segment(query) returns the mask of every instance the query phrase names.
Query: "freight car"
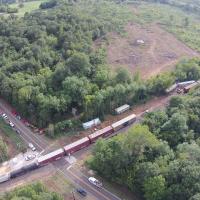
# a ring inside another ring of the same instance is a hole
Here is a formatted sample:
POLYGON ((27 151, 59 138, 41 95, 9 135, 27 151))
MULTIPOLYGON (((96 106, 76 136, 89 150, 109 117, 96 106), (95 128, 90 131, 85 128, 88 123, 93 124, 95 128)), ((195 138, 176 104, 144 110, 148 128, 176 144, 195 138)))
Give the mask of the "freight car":
POLYGON ((64 147, 65 154, 68 155, 80 150, 90 145, 90 141, 88 137, 85 137, 81 139, 68 145, 64 147))
POLYGON ((40 166, 47 165, 49 163, 59 159, 63 157, 64 156, 64 152, 63 148, 61 148, 59 149, 54 151, 50 153, 45 155, 38 158, 38 165, 40 166))
POLYGON ((116 122, 111 125, 114 131, 114 132, 118 131, 123 128, 131 124, 136 121, 136 116, 137 115, 134 114, 130 115, 124 118, 119 121, 116 122))
POLYGON ((93 133, 88 136, 88 137, 90 141, 90 143, 92 143, 97 142, 95 141, 99 138, 101 138, 105 137, 103 138, 107 137, 115 131, 113 130, 112 126, 107 126, 109 127, 106 127, 93 133))

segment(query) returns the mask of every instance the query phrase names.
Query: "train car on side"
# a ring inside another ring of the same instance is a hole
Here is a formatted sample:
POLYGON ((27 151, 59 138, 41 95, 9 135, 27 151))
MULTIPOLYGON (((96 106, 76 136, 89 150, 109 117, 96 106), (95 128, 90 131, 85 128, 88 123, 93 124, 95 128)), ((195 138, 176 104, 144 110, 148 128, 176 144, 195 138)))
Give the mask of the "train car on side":
POLYGON ((104 128, 93 133, 88 136, 88 138, 89 138, 91 143, 97 142, 96 141, 97 139, 103 137, 101 138, 106 137, 108 136, 114 132, 113 128, 110 126, 108 126, 104 128))
POLYGON ((63 157, 64 155, 64 151, 61 147, 60 149, 54 151, 50 153, 45 155, 38 158, 38 165, 41 166, 46 165, 51 162, 55 161, 63 157))
POLYGON ((115 132, 131 124, 136 121, 136 116, 137 115, 134 114, 130 115, 116 122, 111 125, 113 129, 115 132))
POLYGON ((194 82, 194 83, 184 87, 183 89, 184 93, 190 92, 189 91, 190 89, 195 87, 196 86, 200 84, 200 81, 196 81, 198 82, 194 82))
POLYGON ((80 150, 90 145, 90 141, 88 137, 85 137, 77 141, 65 146, 64 149, 66 155, 68 155, 80 150))

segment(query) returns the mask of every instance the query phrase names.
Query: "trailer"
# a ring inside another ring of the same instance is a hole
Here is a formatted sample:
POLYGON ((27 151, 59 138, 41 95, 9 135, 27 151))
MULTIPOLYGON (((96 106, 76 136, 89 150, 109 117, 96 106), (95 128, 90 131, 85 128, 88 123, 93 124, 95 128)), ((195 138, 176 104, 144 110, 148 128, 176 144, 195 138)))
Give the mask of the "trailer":
POLYGON ((64 149, 66 155, 68 155, 80 150, 90 145, 90 141, 88 137, 85 137, 77 141, 65 146, 64 149))
POLYGON ((116 122, 111 125, 114 131, 117 131, 123 128, 124 127, 125 127, 131 124, 136 121, 136 116, 137 115, 133 114, 131 115, 130 115, 124 118, 119 121, 116 122))
POLYGON ((115 112, 116 114, 120 114, 130 109, 130 105, 126 104, 124 105, 123 105, 115 109, 115 112))
POLYGON ((95 141, 99 138, 106 137, 113 133, 114 132, 112 127, 111 126, 107 126, 109 127, 106 127, 93 133, 88 136, 88 138, 89 138, 91 143, 97 142, 95 141))
POLYGON ((50 153, 45 155, 38 158, 38 165, 41 166, 46 165, 51 162, 55 161, 62 158, 64 155, 64 151, 61 147, 60 149, 54 151, 50 153))

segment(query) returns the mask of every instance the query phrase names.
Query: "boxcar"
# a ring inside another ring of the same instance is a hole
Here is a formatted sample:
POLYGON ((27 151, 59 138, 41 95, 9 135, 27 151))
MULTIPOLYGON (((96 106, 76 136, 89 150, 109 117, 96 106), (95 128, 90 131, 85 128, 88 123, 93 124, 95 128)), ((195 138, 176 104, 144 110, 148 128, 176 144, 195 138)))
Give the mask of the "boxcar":
POLYGON ((68 155, 80 150, 81 149, 90 145, 90 141, 88 137, 85 137, 77 141, 65 146, 64 149, 66 155, 68 155))
POLYGON ((136 116, 137 115, 134 114, 130 115, 122 119, 121 120, 116 122, 112 124, 112 127, 114 131, 117 131, 123 128, 124 127, 125 127, 132 123, 136 120, 136 116))
POLYGON ((107 126, 109 127, 106 127, 93 133, 88 136, 88 138, 89 138, 91 143, 95 142, 98 138, 102 137, 106 137, 113 133, 114 132, 112 127, 111 126, 107 126))
POLYGON ((40 166, 45 165, 49 163, 59 159, 63 157, 64 155, 64 151, 61 147, 60 149, 54 151, 50 153, 45 155, 38 158, 38 165, 40 166))

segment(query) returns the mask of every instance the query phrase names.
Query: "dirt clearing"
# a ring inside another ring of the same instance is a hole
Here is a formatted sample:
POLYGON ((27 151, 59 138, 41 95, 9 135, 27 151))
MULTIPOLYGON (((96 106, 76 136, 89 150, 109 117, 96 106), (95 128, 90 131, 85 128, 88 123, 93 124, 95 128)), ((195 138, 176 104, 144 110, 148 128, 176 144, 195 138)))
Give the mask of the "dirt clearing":
POLYGON ((126 67, 133 73, 140 72, 142 78, 146 79, 151 76, 156 75, 163 71, 171 70, 175 64, 182 58, 190 58, 199 56, 200 54, 194 50, 193 50, 175 38, 175 36, 167 32, 160 27, 156 24, 147 25, 143 26, 135 23, 129 23, 126 28, 126 36, 123 37, 118 35, 119 34, 112 33, 108 35, 108 39, 109 43, 107 47, 108 55, 108 62, 114 69, 121 66, 126 67))

